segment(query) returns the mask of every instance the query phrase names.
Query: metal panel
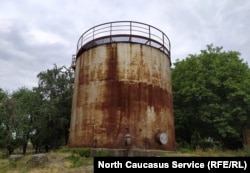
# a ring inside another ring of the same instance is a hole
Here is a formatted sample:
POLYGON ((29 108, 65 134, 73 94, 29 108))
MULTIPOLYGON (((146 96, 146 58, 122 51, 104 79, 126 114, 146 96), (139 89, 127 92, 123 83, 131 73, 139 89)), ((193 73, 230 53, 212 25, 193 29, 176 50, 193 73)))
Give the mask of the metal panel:
POLYGON ((119 42, 117 43, 108 43, 99 45, 86 50, 79 54, 75 63, 75 81, 70 129, 69 146, 74 147, 88 147, 111 148, 124 148, 128 147, 126 142, 129 133, 131 142, 129 147, 143 149, 152 149, 175 150, 174 119, 173 115, 171 74, 170 67, 170 58, 167 54, 156 48, 149 45, 129 42, 119 42), (163 133, 167 135, 167 142, 163 144, 158 137, 163 133))

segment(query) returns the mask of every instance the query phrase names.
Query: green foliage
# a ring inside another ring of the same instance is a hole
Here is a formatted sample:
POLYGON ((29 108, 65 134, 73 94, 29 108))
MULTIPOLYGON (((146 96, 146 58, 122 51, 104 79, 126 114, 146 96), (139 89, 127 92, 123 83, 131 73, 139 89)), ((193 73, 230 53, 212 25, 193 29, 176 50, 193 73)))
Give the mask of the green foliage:
POLYGON ((0 138, 1 136, 0 145, 1 148, 5 148, 8 152, 8 154, 10 154, 18 147, 18 143, 16 138, 15 137, 17 124, 16 117, 14 111, 14 104, 12 99, 11 98, 10 94, 0 89, 0 138))
POLYGON ((192 152, 194 151, 189 148, 181 148, 180 147, 179 152, 184 153, 194 153, 192 152))
POLYGON ((71 161, 71 168, 75 168, 88 165, 91 164, 92 158, 90 156, 91 152, 90 154, 90 149, 86 148, 82 148, 84 149, 72 149, 72 151, 71 155, 67 156, 66 159, 71 161))
POLYGON ((96 156, 100 157, 104 157, 108 156, 107 152, 104 150, 100 149, 100 151, 99 149, 96 156))
POLYGON ((69 156, 65 158, 71 161, 71 165, 70 166, 71 168, 75 168, 80 167, 84 165, 83 158, 80 156, 76 154, 72 154, 69 156))
POLYGON ((37 95, 35 92, 24 87, 23 87, 12 93, 12 99, 14 108, 15 116, 15 126, 16 124, 15 131, 15 136, 18 146, 22 147, 23 149, 23 154, 25 154, 29 139, 30 139, 30 135, 34 129, 33 128, 33 121, 36 115, 37 110, 35 108, 39 107, 38 106, 36 100, 37 102, 37 95))
POLYGON ((3 173, 7 173, 7 172, 10 168, 9 162, 6 158, 5 160, 1 159, 0 160, 0 172, 3 173))
POLYGON ((73 149, 73 153, 76 154, 77 154, 82 157, 90 157, 91 156, 91 152, 89 148, 80 148, 76 149, 73 149))
POLYGON ((15 168, 17 165, 17 161, 9 161, 10 166, 13 168, 15 168))
POLYGON ((229 148, 237 148, 242 146, 242 133, 243 129, 249 127, 250 99, 250 72, 248 65, 239 58, 240 53, 232 51, 222 51, 222 47, 213 47, 213 45, 208 45, 206 50, 201 50, 200 55, 189 55, 185 60, 175 62, 172 70, 173 94, 175 117, 176 136, 179 142, 187 142, 190 146, 194 148, 198 145, 206 145, 204 143, 205 139, 211 139, 214 141, 213 145, 222 144, 222 147, 229 148))
POLYGON ((45 151, 49 149, 56 149, 60 146, 66 144, 68 139, 68 132, 70 119, 71 109, 71 103, 73 92, 72 84, 73 82, 73 72, 65 67, 64 66, 59 68, 55 64, 54 68, 40 73, 36 76, 39 78, 39 84, 37 88, 34 89, 38 92, 42 101, 40 105, 39 111, 39 115, 34 122, 35 126, 35 132, 32 136, 32 142, 36 147, 38 151, 40 147, 41 148, 45 148, 45 151))
POLYGON ((68 139, 68 133, 70 118, 72 93, 73 91, 72 85, 73 81, 73 72, 65 67, 58 68, 55 64, 54 68, 38 74, 39 82, 39 86, 30 90, 24 87, 22 87, 10 94, 0 89, 0 147, 7 149, 10 155, 17 147, 23 147, 23 154, 25 154, 28 142, 30 139, 36 150, 36 152, 42 151, 42 152, 57 148, 58 146, 66 144, 68 139))
POLYGON ((71 152, 72 150, 73 149, 66 146, 62 146, 64 147, 60 147, 60 148, 56 150, 56 152, 63 153, 71 152))

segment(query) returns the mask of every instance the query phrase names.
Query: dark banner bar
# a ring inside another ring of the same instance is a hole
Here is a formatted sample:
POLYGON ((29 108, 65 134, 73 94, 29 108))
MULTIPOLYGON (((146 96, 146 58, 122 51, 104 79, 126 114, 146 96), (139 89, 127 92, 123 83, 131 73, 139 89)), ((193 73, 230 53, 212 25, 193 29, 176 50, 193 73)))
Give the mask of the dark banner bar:
POLYGON ((202 172, 204 173, 209 172, 218 173, 222 171, 229 170, 233 169, 233 172, 241 173, 245 173, 250 172, 250 168, 248 168, 250 165, 250 157, 94 157, 94 173, 98 173, 109 172, 109 173, 121 171, 147 171, 145 170, 153 171, 157 171, 157 173, 176 172, 182 172, 190 170, 193 172, 202 172))

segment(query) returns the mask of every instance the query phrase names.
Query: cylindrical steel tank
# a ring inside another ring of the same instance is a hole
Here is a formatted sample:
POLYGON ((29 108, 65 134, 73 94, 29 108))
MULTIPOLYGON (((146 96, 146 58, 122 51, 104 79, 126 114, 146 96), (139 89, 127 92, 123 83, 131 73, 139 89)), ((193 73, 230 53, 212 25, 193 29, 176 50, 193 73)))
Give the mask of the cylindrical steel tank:
POLYGON ((170 47, 170 42, 167 36, 155 27, 142 23, 130 21, 119 21, 102 24, 94 27, 84 33, 80 38, 78 42, 76 55, 71 63, 75 71, 75 76, 73 98, 71 119, 69 137, 69 147, 84 147, 122 149, 128 148, 156 150, 175 150, 175 139, 172 94, 170 47))

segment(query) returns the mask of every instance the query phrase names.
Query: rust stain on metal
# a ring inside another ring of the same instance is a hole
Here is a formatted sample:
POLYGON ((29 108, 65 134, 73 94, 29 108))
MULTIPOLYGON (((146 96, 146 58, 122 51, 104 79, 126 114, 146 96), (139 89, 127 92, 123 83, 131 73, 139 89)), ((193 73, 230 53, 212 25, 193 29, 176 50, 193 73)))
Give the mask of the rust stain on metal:
POLYGON ((92 147, 115 148, 126 148, 125 143, 125 136, 128 130, 131 137, 131 148, 175 150, 175 144, 174 121, 173 112, 170 67, 169 59, 165 54, 158 50, 149 46, 133 43, 110 43, 92 48, 86 51, 79 56, 76 64, 75 78, 75 84, 72 111, 69 145, 73 147, 92 147), (164 145, 159 142, 158 134, 163 132, 168 135, 168 142, 164 145))

